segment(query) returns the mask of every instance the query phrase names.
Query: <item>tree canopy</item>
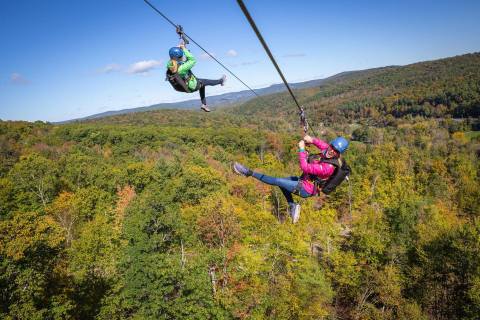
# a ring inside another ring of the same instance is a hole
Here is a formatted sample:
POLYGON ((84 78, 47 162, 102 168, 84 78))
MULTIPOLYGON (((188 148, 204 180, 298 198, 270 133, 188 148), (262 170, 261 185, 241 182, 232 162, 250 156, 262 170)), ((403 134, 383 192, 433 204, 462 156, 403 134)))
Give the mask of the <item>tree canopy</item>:
POLYGON ((353 139, 345 156, 353 170, 350 181, 341 185, 332 195, 299 201, 303 205, 299 223, 294 225, 286 218, 286 204, 279 190, 231 173, 231 161, 242 161, 255 170, 278 176, 288 176, 299 173, 295 143, 300 139, 295 110, 284 93, 258 98, 238 107, 228 108, 206 115, 198 112, 172 110, 154 111, 60 125, 52 123, 0 122, 0 319, 477 319, 480 312, 480 136, 479 132, 480 54, 469 55, 403 67, 391 67, 344 74, 319 87, 297 91, 314 127, 326 141, 338 133, 353 139))

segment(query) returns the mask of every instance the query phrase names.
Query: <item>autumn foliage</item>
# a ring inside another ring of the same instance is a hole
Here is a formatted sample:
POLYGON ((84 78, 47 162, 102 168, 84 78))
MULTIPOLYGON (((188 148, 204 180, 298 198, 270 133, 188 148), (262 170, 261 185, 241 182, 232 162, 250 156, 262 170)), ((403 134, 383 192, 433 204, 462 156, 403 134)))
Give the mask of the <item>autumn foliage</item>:
POLYGON ((291 224, 280 190, 231 173, 231 161, 239 161, 256 170, 280 177, 299 174, 296 150, 299 135, 297 114, 287 95, 282 93, 249 101, 242 105, 206 114, 189 111, 167 110, 133 114, 69 124, 0 122, 0 319, 375 319, 478 319, 480 312, 480 119, 480 55, 473 54, 403 67, 391 67, 343 74, 319 87, 296 91, 314 127, 325 141, 341 133, 353 140, 345 157, 353 170, 349 183, 342 184, 332 195, 298 201, 302 207, 299 224, 291 224))

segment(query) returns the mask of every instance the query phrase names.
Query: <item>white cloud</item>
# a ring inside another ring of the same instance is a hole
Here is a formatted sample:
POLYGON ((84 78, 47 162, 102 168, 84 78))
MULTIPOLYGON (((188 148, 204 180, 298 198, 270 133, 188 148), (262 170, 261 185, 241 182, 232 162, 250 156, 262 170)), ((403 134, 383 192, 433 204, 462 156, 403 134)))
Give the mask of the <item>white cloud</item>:
POLYGON ((234 49, 231 49, 227 51, 227 56, 234 57, 238 56, 237 50, 236 52, 234 49))
POLYGON ((113 63, 105 66, 99 71, 102 73, 110 73, 114 72, 119 71, 121 70, 121 66, 117 64, 113 63))
POLYGON ((143 60, 145 61, 140 61, 133 64, 129 67, 128 72, 132 74, 144 74, 150 71, 155 68, 161 64, 161 61, 157 60, 143 60))
POLYGON ((12 73, 10 77, 10 82, 13 84, 27 84, 31 82, 20 74, 15 72, 16 73, 12 73))

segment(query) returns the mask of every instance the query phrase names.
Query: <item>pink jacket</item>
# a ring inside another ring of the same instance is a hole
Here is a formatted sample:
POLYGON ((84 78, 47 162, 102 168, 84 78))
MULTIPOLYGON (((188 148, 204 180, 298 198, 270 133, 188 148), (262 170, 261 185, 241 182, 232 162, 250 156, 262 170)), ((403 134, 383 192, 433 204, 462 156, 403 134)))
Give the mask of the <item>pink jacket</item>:
MULTIPOLYGON (((305 191, 313 195, 316 194, 315 186, 310 176, 311 175, 317 176, 321 179, 326 179, 331 176, 334 172, 336 167, 331 164, 325 163, 308 163, 307 160, 308 156, 308 152, 304 151, 299 152, 299 159, 300 167, 303 172, 301 178, 303 187, 305 191)), ((329 147, 328 143, 317 138, 313 138, 312 144, 313 144, 323 152, 329 147)))

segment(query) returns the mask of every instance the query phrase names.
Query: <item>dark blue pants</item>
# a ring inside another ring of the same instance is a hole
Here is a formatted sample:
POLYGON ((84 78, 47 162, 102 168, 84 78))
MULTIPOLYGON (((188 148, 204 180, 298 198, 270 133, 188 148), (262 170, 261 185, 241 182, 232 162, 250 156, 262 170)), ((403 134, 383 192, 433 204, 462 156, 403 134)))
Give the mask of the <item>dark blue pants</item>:
POLYGON ((254 171, 252 176, 260 181, 270 185, 276 186, 280 187, 280 188, 286 199, 289 204, 294 203, 292 193, 296 194, 303 198, 311 197, 312 195, 305 191, 302 185, 299 185, 299 177, 294 176, 285 178, 279 178, 265 175, 254 171))
POLYGON ((201 79, 197 78, 197 82, 200 83, 196 86, 199 87, 199 91, 202 104, 206 105, 205 88, 205 86, 213 86, 218 85, 222 83, 222 79, 215 80, 205 79, 201 79))

